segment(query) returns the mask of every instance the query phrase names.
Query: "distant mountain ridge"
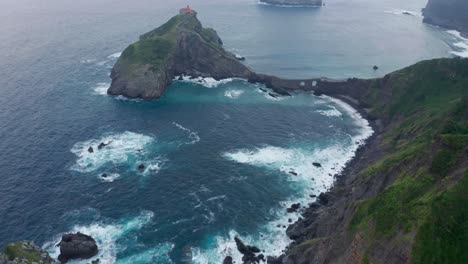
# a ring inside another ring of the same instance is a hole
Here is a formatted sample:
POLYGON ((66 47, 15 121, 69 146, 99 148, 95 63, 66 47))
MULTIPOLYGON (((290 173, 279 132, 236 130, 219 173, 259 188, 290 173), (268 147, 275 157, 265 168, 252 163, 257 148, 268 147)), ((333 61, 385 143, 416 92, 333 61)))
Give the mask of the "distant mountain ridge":
POLYGON ((453 29, 461 32, 464 36, 468 36, 468 0, 429 0, 427 6, 423 10, 424 22, 430 24, 440 26, 449 29, 453 29))

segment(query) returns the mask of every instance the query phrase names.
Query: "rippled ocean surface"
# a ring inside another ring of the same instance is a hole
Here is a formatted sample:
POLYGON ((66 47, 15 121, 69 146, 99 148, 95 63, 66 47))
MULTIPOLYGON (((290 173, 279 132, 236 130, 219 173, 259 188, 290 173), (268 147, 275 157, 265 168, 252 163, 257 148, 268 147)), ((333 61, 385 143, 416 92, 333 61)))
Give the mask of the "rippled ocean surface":
MULTIPOLYGON (((356 149, 372 132, 367 122, 348 106, 331 98, 304 93, 278 99, 268 95, 263 86, 250 84, 242 80, 201 80, 174 82, 164 97, 157 101, 130 100, 104 95, 110 84, 109 72, 122 50, 141 34, 158 26, 175 14, 187 1, 142 0, 135 3, 127 1, 13 0, 0 3, 0 93, 0 246, 21 239, 34 240, 55 256, 59 253, 54 246, 63 232, 80 231, 94 236, 99 243, 101 263, 219 263, 227 254, 239 258, 233 239, 235 235, 273 255, 280 254, 289 241, 284 232, 290 218, 294 221, 299 215, 285 213, 292 202, 308 203, 312 194, 318 195, 332 186, 334 177, 353 156, 356 149), (98 150, 101 141, 110 145, 98 150)), ((424 1, 412 1, 328 0, 323 8, 284 8, 264 5, 248 0, 207 1, 188 1, 198 12, 202 22, 217 29, 227 49, 247 57, 246 63, 256 71, 288 77, 376 77, 423 59, 464 54, 462 41, 456 34, 422 24, 419 10, 425 5, 424 1), (402 10, 410 11, 414 15, 403 15, 402 10), (381 68, 374 73, 372 65, 377 65, 381 68)))

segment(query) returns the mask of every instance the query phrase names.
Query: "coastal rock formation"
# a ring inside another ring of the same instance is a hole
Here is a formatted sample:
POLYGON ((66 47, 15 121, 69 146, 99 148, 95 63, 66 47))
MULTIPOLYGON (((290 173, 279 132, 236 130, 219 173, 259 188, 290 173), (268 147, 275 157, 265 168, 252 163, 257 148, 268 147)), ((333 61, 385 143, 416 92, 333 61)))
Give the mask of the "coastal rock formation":
POLYGON ((79 233, 73 234, 67 234, 63 235, 61 240, 57 246, 61 247, 60 248, 60 254, 58 258, 59 262, 65 263, 73 259, 88 259, 94 256, 98 253, 98 248, 96 242, 92 237, 78 232, 79 233))
POLYGON ((40 248, 30 241, 20 241, 13 243, 9 244, 5 247, 0 255, 0 264, 55 264, 59 264, 59 262, 50 257, 48 253, 44 250, 40 248))
POLYGON ((426 7, 423 10, 423 14, 424 18, 423 22, 435 25, 449 29, 453 29, 459 31, 466 36, 468 36, 468 1, 464 0, 429 0, 426 7))
POLYGON ((183 74, 194 77, 211 77, 215 79, 222 79, 236 77, 248 79, 252 71, 237 60, 235 55, 228 52, 223 49, 221 40, 214 29, 203 28, 194 11, 190 13, 177 15, 160 27, 141 36, 139 41, 126 48, 112 70, 111 74, 112 82, 111 86, 108 90, 109 95, 121 95, 131 98, 142 98, 146 99, 159 98, 164 92, 175 76, 183 74))
POLYGON ((322 6, 322 0, 262 0, 259 2, 276 5, 293 6, 322 6))
POLYGON ((347 100, 371 121, 376 134, 358 151, 357 156, 345 170, 329 193, 323 194, 303 212, 303 218, 288 228, 287 233, 294 241, 285 254, 268 262, 286 264, 329 263, 467 263, 468 255, 465 248, 468 241, 466 228, 468 224, 468 198, 466 194, 468 183, 468 59, 455 58, 424 61, 377 79, 369 80, 350 79, 344 83, 327 83, 323 87, 320 82, 314 93, 318 95, 323 94, 347 100))

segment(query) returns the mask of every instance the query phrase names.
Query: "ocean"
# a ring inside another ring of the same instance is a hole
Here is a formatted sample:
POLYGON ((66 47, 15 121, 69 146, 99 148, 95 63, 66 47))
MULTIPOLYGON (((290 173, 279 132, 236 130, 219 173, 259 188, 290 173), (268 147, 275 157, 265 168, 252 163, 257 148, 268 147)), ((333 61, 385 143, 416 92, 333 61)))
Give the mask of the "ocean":
POLYGON ((423 24, 420 12, 426 1, 328 0, 322 8, 295 8, 271 6, 248 0, 150 1, 72 0, 7 0, 0 3, 0 61, 0 151, 0 247, 17 240, 33 240, 56 257, 59 253, 56 245, 62 233, 79 231, 93 236, 98 241, 100 263, 220 263, 225 256, 232 255, 239 263, 240 255, 235 248, 234 235, 262 249, 265 255, 279 255, 290 242, 284 228, 301 215, 286 213, 286 208, 297 202, 306 205, 333 185, 334 177, 354 155, 355 151, 373 132, 368 123, 352 107, 332 98, 314 96, 310 93, 294 93, 291 97, 273 98, 263 91, 265 87, 237 79, 175 81, 160 100, 146 101, 106 96, 110 82, 109 73, 123 49, 140 35, 162 24, 188 3, 197 11, 204 26, 215 28, 223 40, 226 49, 246 57, 246 64, 256 71, 288 78, 317 77, 346 78, 350 77, 375 78, 424 59, 466 55, 468 41, 455 32, 423 24), (110 144, 99 150, 98 145, 102 142, 110 144))

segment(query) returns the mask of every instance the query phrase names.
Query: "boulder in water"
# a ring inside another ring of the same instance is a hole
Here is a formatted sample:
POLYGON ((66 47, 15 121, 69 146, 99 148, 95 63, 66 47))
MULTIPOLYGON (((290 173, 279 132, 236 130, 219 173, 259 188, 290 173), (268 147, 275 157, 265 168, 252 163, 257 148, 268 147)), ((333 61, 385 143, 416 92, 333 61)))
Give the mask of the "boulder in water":
POLYGON ((77 232, 79 233, 73 234, 67 234, 63 235, 60 243, 56 246, 60 246, 60 254, 58 258, 59 262, 65 263, 73 259, 88 259, 94 256, 98 253, 98 248, 95 240, 90 236, 77 232))
POLYGON ((93 147, 89 147, 88 150, 89 153, 93 153, 94 151, 93 147))

